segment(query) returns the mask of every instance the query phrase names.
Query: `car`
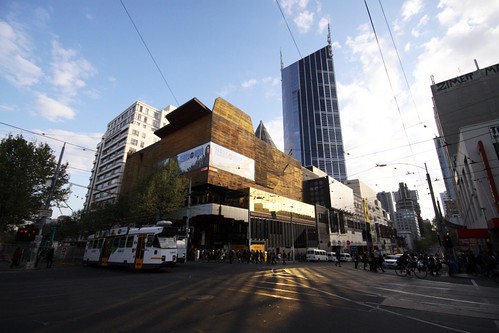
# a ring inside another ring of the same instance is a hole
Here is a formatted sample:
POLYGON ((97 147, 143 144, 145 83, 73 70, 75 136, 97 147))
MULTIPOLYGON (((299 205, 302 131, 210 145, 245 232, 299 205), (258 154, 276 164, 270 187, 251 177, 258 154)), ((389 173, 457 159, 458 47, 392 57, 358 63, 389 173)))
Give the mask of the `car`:
POLYGON ((350 254, 348 253, 340 253, 340 261, 345 262, 351 262, 352 260, 352 258, 350 254))
POLYGON ((388 255, 384 258, 383 267, 383 268, 388 269, 394 269, 397 265, 397 260, 403 255, 401 254, 394 254, 392 255, 388 255))

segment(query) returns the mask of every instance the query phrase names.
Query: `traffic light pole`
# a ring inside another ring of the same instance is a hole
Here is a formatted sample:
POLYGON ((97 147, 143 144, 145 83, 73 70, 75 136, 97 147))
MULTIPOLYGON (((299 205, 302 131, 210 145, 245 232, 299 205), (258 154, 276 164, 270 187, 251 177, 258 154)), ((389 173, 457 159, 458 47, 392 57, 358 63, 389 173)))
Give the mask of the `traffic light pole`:
POLYGON ((41 244, 43 239, 43 228, 46 222, 52 215, 52 211, 50 210, 52 198, 56 185, 57 180, 59 175, 60 167, 62 163, 62 158, 64 153, 66 142, 64 142, 54 174, 51 178, 50 188, 45 202, 44 209, 49 212, 49 216, 41 218, 39 224, 39 232, 32 244, 30 246, 30 260, 26 267, 28 269, 33 269, 37 267, 38 262, 41 248, 41 244))

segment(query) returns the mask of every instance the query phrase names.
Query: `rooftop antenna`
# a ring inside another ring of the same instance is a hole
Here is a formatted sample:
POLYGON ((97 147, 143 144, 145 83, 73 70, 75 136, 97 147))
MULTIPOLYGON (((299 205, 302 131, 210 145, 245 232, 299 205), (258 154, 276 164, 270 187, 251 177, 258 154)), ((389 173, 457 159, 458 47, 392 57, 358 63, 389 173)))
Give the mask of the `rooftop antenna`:
POLYGON ((333 53, 332 55, 332 48, 331 37, 330 26, 328 22, 328 34, 327 38, 328 46, 328 56, 331 57, 332 57, 333 53))
POLYGON ((280 60, 281 70, 283 70, 284 66, 282 52, 282 50, 280 50, 280 60))
POLYGON ((478 63, 476 59, 474 59, 474 62, 477 70, 479 70, 480 69, 478 63))

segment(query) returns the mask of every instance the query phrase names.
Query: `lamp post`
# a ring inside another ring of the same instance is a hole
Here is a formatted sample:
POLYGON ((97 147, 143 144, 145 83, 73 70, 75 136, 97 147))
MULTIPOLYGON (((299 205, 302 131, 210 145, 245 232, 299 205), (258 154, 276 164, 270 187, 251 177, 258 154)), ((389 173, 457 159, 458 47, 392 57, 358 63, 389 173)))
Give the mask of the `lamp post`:
POLYGON ((424 168, 415 164, 407 163, 392 163, 388 164, 376 164, 375 168, 376 167, 385 167, 389 165, 396 164, 408 165, 416 167, 425 170, 426 174, 426 178, 430 192, 430 194, 434 211, 436 221, 437 221, 438 228, 439 234, 440 239, 443 239, 444 231, 444 226, 442 217, 438 208, 437 205, 435 198, 432 184, 430 176, 427 167, 426 162, 424 168))
MULTIPOLYGON (((28 269, 33 269, 37 267, 39 258, 39 253, 43 247, 42 244, 43 238, 42 231, 43 233, 43 228, 47 219, 51 218, 52 214, 51 205, 52 198, 56 185, 59 174, 61 164, 66 142, 64 142, 56 168, 53 176, 47 180, 46 185, 49 189, 46 200, 43 207, 43 217, 40 218, 39 227, 40 231, 32 245, 31 250, 30 261, 27 266, 28 269)), ((53 241, 54 231, 51 231, 51 241, 53 241)))
POLYGON ((185 234, 185 251, 186 251, 185 256, 185 260, 187 263, 188 259, 188 255, 189 251, 188 252, 189 236, 189 226, 191 210, 191 191, 192 185, 191 178, 189 178, 188 196, 187 207, 186 227, 185 234))

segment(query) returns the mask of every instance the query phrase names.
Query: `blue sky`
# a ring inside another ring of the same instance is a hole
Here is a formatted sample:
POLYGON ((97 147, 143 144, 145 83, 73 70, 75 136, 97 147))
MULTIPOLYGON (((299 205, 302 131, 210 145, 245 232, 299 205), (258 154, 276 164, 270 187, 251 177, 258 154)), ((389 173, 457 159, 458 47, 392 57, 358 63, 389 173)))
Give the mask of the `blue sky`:
POLYGON ((331 29, 340 111, 349 178, 362 180, 377 191, 396 191, 401 181, 419 192, 424 218, 434 218, 423 168, 427 164, 436 191, 441 193, 444 189, 432 139, 437 135, 431 100, 431 76, 438 82, 475 70, 474 58, 481 68, 499 63, 499 2, 487 0, 409 0, 405 1, 367 0, 380 48, 377 43, 364 1, 314 0, 216 0, 74 1, 50 0, 3 1, 0 7, 0 135, 21 134, 29 140, 46 141, 58 157, 64 141, 68 143, 63 158, 69 165, 73 192, 65 209, 54 209, 54 217, 82 208, 94 157, 94 149, 105 131, 109 121, 138 99, 160 109, 170 104, 179 106, 195 96, 210 108, 219 95, 251 116, 254 127, 262 120, 279 148, 283 150, 280 72, 280 52, 286 66, 326 45, 328 22, 331 29), (132 17, 140 36, 127 15, 132 17), (376 169, 376 163, 389 165, 376 169))

